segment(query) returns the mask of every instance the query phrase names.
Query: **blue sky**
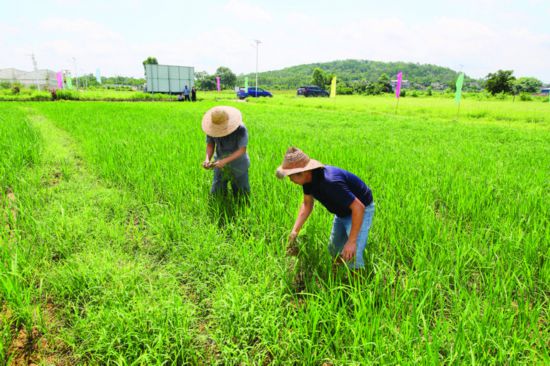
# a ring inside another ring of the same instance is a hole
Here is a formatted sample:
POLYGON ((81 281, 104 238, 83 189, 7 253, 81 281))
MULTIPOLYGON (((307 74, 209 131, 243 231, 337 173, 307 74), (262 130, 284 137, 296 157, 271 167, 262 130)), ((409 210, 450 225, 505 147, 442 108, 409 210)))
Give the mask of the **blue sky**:
POLYGON ((188 65, 212 73, 219 66, 228 66, 236 73, 251 72, 256 68, 254 38, 262 41, 259 48, 259 70, 266 71, 306 63, 348 59, 429 63, 461 70, 474 77, 482 77, 499 69, 513 69, 516 76, 533 76, 550 83, 550 0, 379 1, 364 0, 300 1, 225 0, 203 1, 57 0, 29 1, 0 0, 0 68, 11 67, 27 70, 33 68, 29 54, 34 53, 39 67, 55 70, 76 68, 79 73, 94 73, 99 67, 103 75, 143 76, 142 61, 148 56, 154 56, 163 64, 188 65))

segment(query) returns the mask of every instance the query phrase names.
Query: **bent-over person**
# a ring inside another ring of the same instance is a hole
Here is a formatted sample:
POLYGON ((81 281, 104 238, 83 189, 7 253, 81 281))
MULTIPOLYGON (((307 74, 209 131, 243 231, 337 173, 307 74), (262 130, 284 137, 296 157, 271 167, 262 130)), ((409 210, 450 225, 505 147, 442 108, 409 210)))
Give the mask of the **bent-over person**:
POLYGON ((364 268, 364 252, 375 209, 372 192, 370 188, 357 176, 345 170, 332 166, 324 165, 320 162, 310 158, 298 148, 292 147, 287 150, 282 165, 277 168, 276 174, 278 178, 283 179, 286 175, 294 183, 302 186, 304 197, 296 220, 289 237, 289 243, 293 244, 301 229, 313 210, 315 200, 319 201, 330 212, 334 214, 333 224, 328 249, 333 258, 339 256, 353 269, 364 268))
POLYGON ((214 169, 214 176, 211 191, 212 194, 227 194, 228 184, 231 183, 233 195, 241 195, 248 196, 250 192, 248 173, 250 162, 247 152, 248 138, 248 132, 242 120, 242 115, 240 111, 234 107, 224 106, 218 106, 212 108, 205 113, 202 120, 202 128, 206 135, 206 158, 202 165, 206 169, 214 169))

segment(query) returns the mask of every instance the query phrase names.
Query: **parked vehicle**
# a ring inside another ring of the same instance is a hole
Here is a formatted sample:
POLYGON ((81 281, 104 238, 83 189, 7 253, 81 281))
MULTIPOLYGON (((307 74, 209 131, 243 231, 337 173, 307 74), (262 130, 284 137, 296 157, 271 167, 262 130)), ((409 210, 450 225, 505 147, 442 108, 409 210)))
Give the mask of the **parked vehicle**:
POLYGON ((306 97, 314 96, 329 97, 329 93, 321 88, 317 86, 303 86, 297 89, 297 96, 302 95, 306 97))
POLYGON ((248 94, 245 89, 246 88, 240 88, 237 92, 237 97, 240 99, 244 99, 248 97, 272 97, 272 93, 268 91, 258 87, 256 91, 256 87, 249 87, 248 90, 248 94))

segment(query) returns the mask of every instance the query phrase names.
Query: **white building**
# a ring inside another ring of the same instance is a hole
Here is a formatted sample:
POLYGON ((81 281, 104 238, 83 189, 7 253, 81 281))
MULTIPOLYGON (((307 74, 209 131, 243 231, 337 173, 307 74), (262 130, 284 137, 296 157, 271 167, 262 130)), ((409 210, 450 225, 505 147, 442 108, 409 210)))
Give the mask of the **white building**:
POLYGON ((5 69, 0 69, 0 82, 8 82, 13 83, 17 82, 21 84, 26 87, 33 85, 37 86, 41 88, 47 88, 56 87, 57 85, 56 73, 50 70, 44 69, 33 71, 26 71, 20 70, 13 68, 7 68, 5 69))

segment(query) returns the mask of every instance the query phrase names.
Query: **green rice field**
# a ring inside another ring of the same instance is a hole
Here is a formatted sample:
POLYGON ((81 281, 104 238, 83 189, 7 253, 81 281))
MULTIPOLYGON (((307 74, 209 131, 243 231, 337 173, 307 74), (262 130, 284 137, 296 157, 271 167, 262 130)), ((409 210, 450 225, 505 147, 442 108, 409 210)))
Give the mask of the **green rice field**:
POLYGON ((465 96, 459 112, 451 97, 401 98, 398 108, 393 97, 340 96, 336 98, 298 98, 286 92, 269 99, 237 102, 232 94, 209 93, 198 103, 156 102, 0 102, 0 364, 73 365, 343 365, 397 364, 456 365, 550 365, 549 299, 550 295, 550 103, 546 101, 478 100, 465 96), (355 173, 373 189, 376 211, 365 255, 366 270, 354 275, 342 267, 334 271, 327 247, 333 217, 318 203, 298 239, 300 251, 297 257, 286 257, 286 242, 302 199, 301 187, 274 176, 288 146, 297 146, 313 158, 355 173), (205 136, 200 124, 203 113, 215 105, 230 105, 241 109, 249 134, 251 200, 249 205, 208 197, 213 173, 200 167, 205 155, 205 136))

